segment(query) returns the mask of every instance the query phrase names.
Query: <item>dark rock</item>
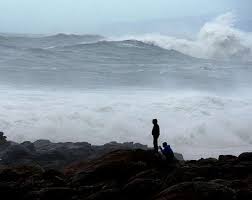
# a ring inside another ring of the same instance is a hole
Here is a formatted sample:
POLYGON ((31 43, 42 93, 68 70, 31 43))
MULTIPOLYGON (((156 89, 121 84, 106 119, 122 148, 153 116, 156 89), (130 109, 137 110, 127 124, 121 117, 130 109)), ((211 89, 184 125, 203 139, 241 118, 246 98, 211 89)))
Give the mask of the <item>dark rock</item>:
POLYGON ((7 139, 6 138, 8 137, 4 136, 4 133, 2 132, 0 132, 0 145, 6 144, 7 143, 7 139))
POLYGON ((224 162, 233 162, 237 160, 237 157, 236 156, 228 155, 220 155, 218 159, 219 161, 224 162))
POLYGON ((148 149, 148 147, 140 144, 128 143, 121 144, 114 142, 99 146, 93 146, 85 142, 75 143, 53 143, 47 140, 40 140, 33 143, 29 142, 25 142, 20 144, 9 142, 0 145, 0 198, 7 199, 36 200, 65 199, 71 200, 98 199, 115 200, 141 199, 150 200, 154 199, 161 200, 202 200, 218 199, 225 200, 250 200, 252 191, 252 170, 251 153, 244 153, 237 157, 229 155, 225 156, 221 155, 218 160, 213 158, 201 159, 197 161, 169 162, 163 160, 160 154, 148 149))
POLYGON ((19 177, 17 173, 18 172, 13 171, 15 170, 9 169, 5 169, 1 171, 0 174, 0 181, 3 182, 17 181, 18 177, 19 177))
POLYGON ((44 151, 42 150, 46 151, 50 149, 49 147, 52 146, 52 142, 51 144, 50 140, 38 140, 33 143, 35 148, 39 151, 44 151))
POLYGON ((238 160, 241 161, 248 161, 252 162, 252 152, 247 152, 243 153, 238 156, 238 160))
POLYGON ((130 182, 136 179, 159 179, 161 174, 161 172, 156 169, 147 169, 149 170, 142 171, 139 173, 130 178, 129 181, 130 182))
POLYGON ((19 186, 18 188, 17 185, 18 184, 11 182, 3 182, 5 183, 0 182, 0 193, 1 199, 8 199, 13 200, 18 199, 22 199, 24 192, 25 191, 20 190, 19 186))
POLYGON ((182 199, 191 200, 211 200, 215 199, 226 200, 232 200, 236 198, 235 193, 233 190, 223 185, 207 182, 186 182, 170 187, 167 189, 158 194, 154 199, 159 200, 184 200, 182 199))
POLYGON ((35 147, 33 143, 29 141, 26 141, 20 144, 21 145, 30 151, 33 151, 31 152, 36 151, 35 147))
POLYGON ((65 187, 53 187, 51 188, 45 188, 43 189, 39 192, 40 200, 54 200, 58 199, 63 200, 68 200, 72 198, 72 195, 73 197, 75 193, 73 189, 65 187))
POLYGON ((231 182, 227 180, 219 179, 214 179, 216 180, 211 180, 210 183, 219 184, 229 187, 231 186, 231 182))
POLYGON ((65 176, 60 172, 52 169, 48 170, 46 170, 42 175, 43 180, 45 180, 45 183, 47 187, 62 187, 66 186, 65 176))
MULTIPOLYGON (((39 191, 28 191, 24 196, 23 200, 39 200, 40 199, 40 195, 39 191)), ((23 199, 19 197, 19 198, 16 199, 23 199)))
POLYGON ((30 151, 25 147, 21 145, 17 144, 13 145, 9 145, 2 153, 1 158, 1 162, 5 164, 12 165, 10 164, 17 165, 19 164, 23 161, 28 160, 33 158, 33 155, 31 151, 30 151))
POLYGON ((200 182, 205 181, 206 181, 206 178, 204 177, 196 177, 191 180, 194 182, 202 181, 200 182))
MULTIPOLYGON (((87 172, 83 171, 85 172, 81 172, 77 173, 72 177, 71 178, 71 184, 77 186, 81 186, 86 185, 88 181, 95 180, 97 178, 95 177, 91 174, 87 172)), ((94 182, 96 181, 92 181, 94 182)))
POLYGON ((179 182, 184 182, 191 181, 197 177, 204 177, 206 180, 215 179, 220 176, 221 176, 219 168, 215 166, 198 164, 199 165, 192 165, 194 166, 186 165, 182 166, 176 170, 176 172, 174 175, 179 182))
POLYGON ((78 193, 81 195, 79 196, 86 197, 87 197, 98 192, 102 190, 104 185, 102 184, 98 184, 94 185, 80 186, 78 188, 78 193))
POLYGON ((237 191, 237 200, 251 200, 252 198, 252 190, 251 189, 249 190, 244 189, 237 191))
POLYGON ((214 158, 209 158, 205 159, 201 158, 203 159, 198 160, 198 164, 203 165, 215 165, 213 164, 217 163, 218 160, 214 158))
POLYGON ((149 168, 161 165, 164 161, 161 160, 160 156, 156 154, 152 151, 136 150, 119 150, 110 153, 96 160, 90 162, 83 166, 82 165, 82 169, 77 169, 82 173, 77 173, 73 179, 73 180, 77 180, 83 182, 89 182, 91 183, 95 181, 99 181, 101 179, 111 179, 115 178, 121 181, 129 179, 132 175, 149 168))
POLYGON ((117 189, 105 189, 107 190, 102 190, 94 194, 90 195, 87 199, 88 200, 117 200, 121 199, 121 194, 119 190, 117 189))
POLYGON ((64 178, 64 174, 56 170, 52 169, 44 171, 42 175, 44 179, 50 179, 52 177, 59 177, 64 178))
POLYGON ((154 195, 156 192, 160 190, 161 186, 161 181, 157 179, 156 180, 152 179, 135 179, 133 180, 127 184, 126 185, 123 189, 123 193, 130 199, 145 199, 146 197, 150 197, 154 195))
POLYGON ((183 155, 179 153, 174 153, 175 158, 180 161, 184 161, 183 155))
MULTIPOLYGON (((161 155, 149 150, 116 150, 96 159, 68 165, 66 173, 53 169, 47 169, 48 166, 53 165, 59 169, 64 166, 67 162, 69 154, 64 154, 64 148, 61 143, 54 144, 46 142, 40 143, 40 149, 31 154, 29 149, 26 145, 10 144, 5 147, 4 154, 12 146, 17 146, 25 149, 24 154, 19 154, 28 159, 32 157, 31 162, 34 158, 37 163, 32 165, 16 166, 11 165, 7 167, 3 165, 0 166, 0 194, 3 199, 38 200, 63 199, 74 200, 94 199, 107 200, 115 200, 141 199, 150 200, 154 199, 161 200, 210 200, 214 199, 219 200, 250 200, 252 191, 252 182, 251 163, 247 158, 240 161, 234 157, 230 156, 223 156, 218 159, 202 159, 198 161, 190 161, 175 163, 169 163, 162 159, 161 155), (43 149, 45 146, 49 146, 50 150, 43 149), (47 158, 48 153, 53 153, 47 158)), ((73 146, 80 150, 79 147, 87 144, 77 144, 69 143, 64 145, 68 146, 68 152, 73 151, 73 146)), ((20 161, 16 155, 14 153, 16 159, 20 161)))
MULTIPOLYGON (((78 142, 74 143, 70 142, 60 143, 54 143, 47 140, 38 140, 33 143, 28 141, 19 144, 11 142, 7 142, 0 145, 0 164, 7 165, 33 165, 37 163, 42 166, 48 169, 52 168, 61 170, 68 165, 74 163, 82 161, 83 162, 93 160, 103 156, 111 152, 118 150, 126 150, 139 149, 148 150, 148 146, 137 143, 130 142, 126 143, 120 143, 114 142, 108 143, 104 145, 98 146, 93 146, 86 142, 78 142)), ((183 155, 174 153, 179 160, 183 160, 183 155)))

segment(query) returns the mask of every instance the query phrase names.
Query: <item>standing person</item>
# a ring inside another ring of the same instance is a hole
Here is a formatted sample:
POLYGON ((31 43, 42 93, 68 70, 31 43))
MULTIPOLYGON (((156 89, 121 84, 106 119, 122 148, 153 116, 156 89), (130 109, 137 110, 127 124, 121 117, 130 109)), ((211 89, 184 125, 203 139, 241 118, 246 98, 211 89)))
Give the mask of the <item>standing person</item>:
POLYGON ((158 140, 160 133, 160 129, 158 124, 158 120, 157 119, 153 119, 152 121, 153 125, 152 133, 153 137, 153 141, 154 149, 157 153, 158 151, 158 140))

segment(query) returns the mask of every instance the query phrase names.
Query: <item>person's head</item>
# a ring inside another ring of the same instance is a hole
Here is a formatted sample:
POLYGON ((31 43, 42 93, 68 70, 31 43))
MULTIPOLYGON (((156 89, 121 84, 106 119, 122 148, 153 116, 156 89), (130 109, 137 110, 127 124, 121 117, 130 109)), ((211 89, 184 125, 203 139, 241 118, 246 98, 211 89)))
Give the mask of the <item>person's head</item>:
POLYGON ((164 142, 163 145, 163 147, 167 147, 168 146, 167 142, 164 142))
POLYGON ((152 122, 154 125, 158 123, 158 120, 157 119, 153 119, 152 122))

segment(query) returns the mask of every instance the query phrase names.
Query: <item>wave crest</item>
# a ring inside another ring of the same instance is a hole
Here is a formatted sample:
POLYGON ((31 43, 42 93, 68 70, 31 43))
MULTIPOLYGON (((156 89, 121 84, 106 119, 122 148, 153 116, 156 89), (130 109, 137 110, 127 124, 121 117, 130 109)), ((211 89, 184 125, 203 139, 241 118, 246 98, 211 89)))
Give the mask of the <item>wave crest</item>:
POLYGON ((133 39, 145 42, 150 44, 154 44, 166 49, 173 49, 180 52, 194 57, 201 58, 213 59, 228 60, 233 59, 245 61, 252 61, 252 33, 242 31, 238 29, 234 26, 236 19, 235 15, 232 13, 227 13, 220 16, 209 22, 205 23, 199 32, 194 40, 190 40, 185 38, 179 38, 173 37, 157 34, 147 34, 139 36, 126 36, 115 39, 120 40, 133 39))

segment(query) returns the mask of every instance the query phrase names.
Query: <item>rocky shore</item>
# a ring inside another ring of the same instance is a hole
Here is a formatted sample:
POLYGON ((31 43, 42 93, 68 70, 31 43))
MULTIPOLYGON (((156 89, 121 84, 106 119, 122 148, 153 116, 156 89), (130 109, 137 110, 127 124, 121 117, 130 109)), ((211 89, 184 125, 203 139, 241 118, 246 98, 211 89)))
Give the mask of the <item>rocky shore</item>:
POLYGON ((2 199, 41 200, 128 200, 136 199, 155 200, 219 200, 252 200, 252 153, 244 153, 238 156, 223 155, 216 159, 212 158, 188 161, 184 161, 182 155, 176 154, 180 161, 175 161, 171 163, 167 163, 159 154, 155 153, 146 146, 141 144, 127 143, 122 144, 114 142, 101 146, 93 146, 87 143, 53 143, 47 140, 40 140, 33 143, 29 142, 25 142, 20 144, 9 142, 0 145, 0 195, 2 199))

